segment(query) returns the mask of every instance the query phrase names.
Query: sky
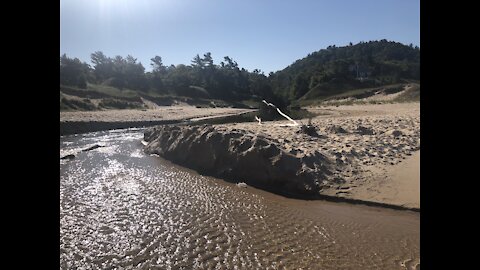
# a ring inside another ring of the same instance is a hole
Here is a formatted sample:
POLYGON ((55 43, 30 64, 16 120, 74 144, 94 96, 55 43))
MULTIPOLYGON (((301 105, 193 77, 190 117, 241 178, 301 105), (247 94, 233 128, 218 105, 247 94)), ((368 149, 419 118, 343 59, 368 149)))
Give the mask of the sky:
POLYGON ((60 0, 60 55, 65 53, 72 58, 76 57, 90 64, 90 54, 98 50, 110 57, 131 55, 141 62, 147 71, 151 70, 150 59, 157 55, 162 57, 164 65, 190 64, 195 55, 203 56, 206 52, 211 52, 215 64, 219 64, 225 55, 237 62, 239 66, 251 71, 258 68, 266 74, 280 70, 311 53, 332 45, 342 46, 363 41, 386 39, 420 47, 420 0, 240 0, 60 0))

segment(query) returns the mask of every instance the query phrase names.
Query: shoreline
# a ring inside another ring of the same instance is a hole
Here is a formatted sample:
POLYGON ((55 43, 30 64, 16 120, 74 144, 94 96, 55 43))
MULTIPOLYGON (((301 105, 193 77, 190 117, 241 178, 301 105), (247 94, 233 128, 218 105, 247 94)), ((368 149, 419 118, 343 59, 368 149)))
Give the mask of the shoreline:
POLYGON ((185 124, 216 119, 224 119, 228 120, 231 117, 236 117, 248 113, 256 111, 251 109, 213 108, 207 108, 203 109, 190 106, 169 106, 148 110, 120 110, 60 112, 60 136, 108 130, 132 128, 147 127, 158 125, 185 123, 185 124))
POLYGON ((60 136, 70 135, 109 130, 122 129, 132 128, 147 127, 157 125, 172 124, 181 122, 179 120, 163 120, 159 121, 136 121, 122 122, 120 121, 116 122, 84 121, 68 121, 60 122, 60 136))
MULTIPOLYGON (((163 147, 176 148, 171 145, 174 137, 181 141, 196 135, 196 139, 190 138, 189 144, 196 143, 218 146, 224 141, 233 139, 238 140, 252 148, 267 148, 245 159, 234 173, 229 174, 216 169, 215 160, 211 161, 210 168, 205 170, 205 161, 214 157, 227 160, 222 166, 222 170, 238 161, 238 157, 246 154, 235 153, 222 156, 218 154, 228 148, 229 143, 208 152, 203 149, 193 151, 185 145, 178 147, 182 151, 196 158, 179 162, 170 156, 155 152, 159 156, 180 165, 231 183, 244 182, 253 187, 277 194, 285 197, 306 200, 321 200, 420 212, 419 151, 420 147, 419 114, 419 102, 405 104, 354 105, 323 107, 311 107, 307 109, 313 112, 324 112, 310 120, 320 136, 312 137, 298 131, 299 127, 286 127, 287 121, 267 121, 259 125, 256 121, 240 123, 236 122, 239 115, 251 113, 256 110, 197 108, 189 106, 165 107, 146 112, 137 110, 86 112, 72 112, 60 122, 60 136, 113 129, 145 127, 149 130, 154 126, 163 127, 174 126, 177 130, 165 130, 166 134, 175 133, 163 147), (221 136, 218 141, 203 141, 198 139, 202 137, 221 136), (262 175, 250 172, 264 170, 268 171, 262 175), (276 167, 292 167, 288 170, 277 170, 276 167), (196 164, 195 159, 202 160, 203 164, 196 164), (214 128, 208 130, 198 131, 206 127, 214 128), (281 181, 270 180, 281 177, 281 181), (280 163, 269 164, 275 160, 280 163), (289 182, 288 178, 297 179, 289 182), (308 187, 305 193, 305 183, 308 187), (91 120, 98 117, 98 121, 91 120), (192 132, 192 126, 196 131, 192 132)), ((304 123, 308 119, 300 119, 299 123, 304 123)))

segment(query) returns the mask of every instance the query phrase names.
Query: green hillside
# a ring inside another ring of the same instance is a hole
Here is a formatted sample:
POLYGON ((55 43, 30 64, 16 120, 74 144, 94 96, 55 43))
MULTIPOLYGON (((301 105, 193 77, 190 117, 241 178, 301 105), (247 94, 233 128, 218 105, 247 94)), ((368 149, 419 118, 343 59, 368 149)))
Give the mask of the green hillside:
POLYGON ((406 82, 406 80, 420 82, 420 51, 418 47, 409 46, 396 42, 381 40, 360 43, 343 47, 332 46, 310 54, 306 57, 295 62, 284 69, 269 76, 273 92, 287 101, 306 100, 316 99, 321 100, 326 99, 331 96, 358 89, 363 89, 395 84, 406 82))
MULTIPOLYGON (((179 102, 183 102, 197 106, 214 106, 258 107, 263 98, 283 108, 288 104, 297 105, 320 103, 335 97, 339 98, 352 97, 364 92, 368 95, 386 88, 404 89, 408 83, 420 84, 420 49, 412 45, 408 46, 397 42, 382 40, 358 43, 343 47, 332 46, 312 53, 278 72, 270 73, 268 77, 260 70, 249 71, 240 67, 232 58, 225 56, 222 62, 215 65, 211 53, 207 52, 202 56, 196 55, 188 66, 184 64, 165 66, 160 56, 153 57, 150 64, 154 69, 150 72, 146 72, 144 66, 130 55, 126 57, 119 56, 109 57, 98 51, 91 54, 91 65, 74 58, 67 57, 64 53, 60 58, 60 110, 99 110, 117 108, 143 109, 157 106, 168 106, 179 102)), ((402 96, 403 101, 418 100, 420 86, 417 91, 402 96)))

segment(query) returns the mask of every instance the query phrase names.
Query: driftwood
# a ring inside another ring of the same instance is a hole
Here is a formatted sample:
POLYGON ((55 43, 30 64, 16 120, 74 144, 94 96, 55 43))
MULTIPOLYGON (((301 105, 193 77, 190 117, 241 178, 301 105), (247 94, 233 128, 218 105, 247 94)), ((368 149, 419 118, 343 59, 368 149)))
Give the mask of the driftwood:
MULTIPOLYGON (((292 124, 284 125, 276 125, 279 126, 300 126, 300 130, 296 132, 299 132, 304 133, 310 136, 316 137, 320 137, 320 136, 317 132, 315 126, 311 125, 311 119, 310 117, 307 125, 302 124, 300 125, 294 120, 290 117, 284 113, 276 106, 275 105, 264 100, 262 100, 263 103, 276 109, 278 113, 284 117, 288 120, 292 122, 292 124)), ((255 116, 255 118, 259 123, 261 126, 261 120, 259 117, 255 116)))
POLYGON ((259 125, 263 124, 261 122, 261 118, 260 118, 256 116, 255 115, 255 119, 258 121, 259 125))
POLYGON ((85 152, 90 151, 101 147, 105 147, 104 146, 96 144, 92 146, 82 150, 82 152, 85 152))
POLYGON ((75 158, 75 155, 73 154, 69 154, 67 155, 60 158, 60 159, 64 160, 65 159, 69 159, 70 160, 75 158))
POLYGON ((261 101, 266 104, 268 106, 270 106, 276 109, 278 113, 284 117, 288 120, 292 122, 292 124, 286 126, 299 126, 299 124, 294 120, 287 115, 282 112, 278 107, 271 103, 269 103, 264 100, 261 101))

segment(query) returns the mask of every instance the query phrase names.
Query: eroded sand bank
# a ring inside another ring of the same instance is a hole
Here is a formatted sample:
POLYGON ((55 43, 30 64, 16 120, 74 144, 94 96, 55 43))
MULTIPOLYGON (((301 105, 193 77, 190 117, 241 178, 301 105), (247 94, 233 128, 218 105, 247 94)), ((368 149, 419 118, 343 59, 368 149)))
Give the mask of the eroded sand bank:
MULTIPOLYGON (((162 127, 146 132, 146 140, 150 142, 146 148, 147 152, 155 153, 202 172, 235 181, 268 186, 290 192, 309 195, 316 193, 326 196, 392 205, 415 209, 420 209, 419 197, 420 108, 419 102, 398 104, 365 105, 313 108, 308 109, 321 114, 311 120, 311 124, 317 129, 319 136, 312 136, 299 132, 299 127, 288 127, 284 121, 264 122, 261 126, 256 122, 194 127, 162 127)), ((308 120, 301 120, 305 125, 308 120)))

